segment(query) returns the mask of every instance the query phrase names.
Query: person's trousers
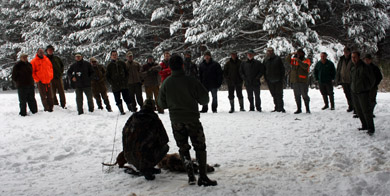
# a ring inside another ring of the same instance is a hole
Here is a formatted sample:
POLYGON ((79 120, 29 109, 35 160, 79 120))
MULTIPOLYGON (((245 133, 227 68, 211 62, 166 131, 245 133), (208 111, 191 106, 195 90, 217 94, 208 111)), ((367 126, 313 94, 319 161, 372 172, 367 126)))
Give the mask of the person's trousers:
MULTIPOLYGON (((209 92, 211 92, 212 98, 212 111, 215 112, 217 111, 218 103, 218 88, 212 88, 214 89, 210 89, 209 92)), ((208 105, 203 105, 202 111, 207 111, 208 109, 208 105)))
POLYGON ((76 91, 76 99, 77 109, 79 113, 83 113, 83 92, 86 95, 88 104, 88 110, 91 112, 95 111, 94 110, 94 106, 93 102, 92 93, 91 87, 85 87, 83 88, 76 88, 75 93, 76 91))
MULTIPOLYGON (((310 101, 310 97, 308 95, 308 84, 306 83, 293 83, 292 86, 294 93, 294 95, 298 111, 299 110, 301 110, 301 97, 302 97, 305 103, 306 107, 308 106, 310 101)), ((309 109, 308 107, 307 109, 309 109)))
POLYGON ((92 87, 92 89, 93 97, 94 97, 96 101, 98 106, 101 107, 102 107, 102 103, 101 99, 103 99, 104 103, 106 106, 106 108, 111 108, 109 101, 109 99, 107 93, 107 89, 104 87, 102 87, 96 86, 96 88, 92 87))
POLYGON ((116 105, 120 105, 122 104, 121 93, 123 98, 123 99, 127 105, 130 104, 131 104, 131 100, 129 90, 127 89, 122 89, 119 91, 113 92, 116 104, 116 105))
POLYGON ((140 83, 136 83, 134 84, 129 84, 129 91, 132 104, 132 107, 135 108, 136 106, 136 101, 141 108, 142 108, 143 104, 142 89, 142 84, 140 83))
POLYGON ((34 85, 29 87, 19 87, 18 90, 19 105, 20 109, 20 113, 19 114, 23 116, 27 115, 27 103, 29 108, 32 113, 36 113, 37 111, 37 103, 35 97, 34 85))
POLYGON ((378 86, 376 86, 372 88, 369 93, 370 105, 372 112, 373 114, 374 110, 374 109, 377 103, 376 100, 378 88, 378 86))
POLYGON ((235 90, 236 92, 237 98, 239 99, 243 99, 242 90, 242 83, 238 84, 228 84, 228 96, 229 100, 233 100, 235 98, 234 93, 235 90))
POLYGON ((260 90, 260 86, 246 86, 246 89, 248 98, 250 105, 250 110, 252 110, 253 111, 255 106, 258 111, 261 111, 261 107, 260 90))
POLYGON ((147 99, 155 100, 155 103, 157 107, 157 110, 160 112, 164 110, 160 108, 157 102, 158 97, 159 93, 159 86, 145 86, 145 91, 147 99), (154 99, 153 97, 154 95, 154 99))
POLYGON ((277 111, 283 111, 284 109, 283 92, 283 81, 280 81, 276 82, 267 82, 270 92, 273 98, 273 100, 275 107, 274 109, 277 111))
POLYGON ((53 111, 53 102, 52 93, 51 84, 44 84, 40 82, 38 84, 38 88, 40 95, 42 104, 44 108, 44 111, 49 111, 49 112, 53 111))
POLYGON ((343 83, 341 84, 343 89, 343 90, 346 97, 349 108, 350 109, 354 109, 354 104, 352 99, 353 99, 351 90, 350 83, 343 83))
POLYGON ((352 93, 353 99, 352 97, 354 104, 354 108, 357 114, 358 115, 362 125, 362 127, 371 131, 375 131, 374 121, 373 119, 373 115, 370 102, 369 91, 361 93, 352 93))
POLYGON ((195 151, 205 151, 206 149, 205 136, 203 130, 202 124, 199 122, 190 122, 186 123, 172 123, 172 127, 173 133, 175 140, 180 152, 184 153, 190 150, 192 148, 191 147, 188 142, 188 138, 190 139, 195 151))
POLYGON ((62 79, 52 79, 51 83, 52 85, 53 101, 54 105, 58 105, 59 104, 58 100, 56 96, 57 91, 58 92, 60 99, 60 101, 61 107, 65 107, 66 103, 66 101, 64 89, 63 83, 62 79))
POLYGON ((334 109, 334 90, 332 82, 327 82, 329 83, 319 83, 319 85, 320 91, 322 95, 324 100, 325 106, 329 106, 328 101, 328 97, 329 97, 332 109, 333 107, 334 109))

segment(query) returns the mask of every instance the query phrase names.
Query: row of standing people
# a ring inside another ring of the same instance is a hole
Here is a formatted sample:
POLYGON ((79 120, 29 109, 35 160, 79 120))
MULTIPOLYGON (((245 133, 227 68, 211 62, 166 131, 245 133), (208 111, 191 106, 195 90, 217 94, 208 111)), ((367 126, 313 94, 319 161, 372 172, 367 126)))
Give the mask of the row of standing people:
MULTIPOLYGON (((94 112, 94 106, 92 97, 94 97, 99 109, 103 109, 102 99, 107 109, 110 113, 112 111, 107 93, 106 80, 111 84, 116 103, 121 113, 125 114, 122 103, 121 94, 129 110, 133 112, 137 110, 136 103, 141 107, 143 103, 141 79, 145 87, 147 98, 154 99, 158 97, 160 78, 164 79, 170 75, 170 70, 167 63, 170 55, 167 51, 164 55, 164 59, 159 65, 155 63, 153 56, 148 56, 146 64, 142 66, 137 62, 133 60, 133 56, 131 52, 126 53, 126 62, 119 60, 117 51, 111 51, 111 61, 105 67, 98 63, 96 58, 92 57, 89 62, 83 59, 82 53, 75 53, 75 61, 67 71, 67 74, 74 84, 75 88, 77 109, 79 114, 83 114, 83 92, 87 98, 89 112, 94 112)), ((66 100, 62 76, 64 69, 64 65, 60 58, 54 54, 54 46, 48 45, 45 51, 39 47, 35 57, 28 63, 28 54, 20 54, 20 60, 15 65, 12 71, 12 78, 18 90, 20 116, 27 116, 27 104, 33 114, 39 111, 37 105, 35 98, 34 81, 37 85, 44 110, 52 113, 54 105, 59 105, 66 110, 66 100), (59 102, 56 94, 59 94, 59 102)), ((159 114, 164 112, 159 106, 158 108, 159 114)))

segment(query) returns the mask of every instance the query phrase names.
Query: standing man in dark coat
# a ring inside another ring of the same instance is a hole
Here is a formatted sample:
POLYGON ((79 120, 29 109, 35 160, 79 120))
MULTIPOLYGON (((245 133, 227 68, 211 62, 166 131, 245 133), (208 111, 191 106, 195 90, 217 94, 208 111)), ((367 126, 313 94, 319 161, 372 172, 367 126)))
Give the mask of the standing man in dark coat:
POLYGON ((370 91, 375 85, 375 76, 373 72, 371 67, 365 64, 360 58, 360 52, 353 52, 351 56, 352 56, 352 61, 353 63, 351 71, 351 88, 353 99, 354 104, 354 108, 361 122, 362 126, 359 130, 367 130, 367 134, 371 136, 375 133, 375 129, 372 110, 369 97, 370 91))
POLYGON ((267 48, 266 56, 263 62, 263 63, 265 67, 265 78, 267 82, 271 95, 272 95, 275 107, 273 112, 285 112, 283 98, 283 82, 285 75, 285 68, 282 59, 278 56, 275 55, 274 50, 272 47, 268 47, 270 48, 267 48))
POLYGON ((296 114, 302 113, 301 106, 301 97, 303 98, 305 105, 306 109, 306 113, 311 113, 309 103, 310 105, 310 98, 308 94, 309 80, 308 76, 311 64, 311 63, 310 59, 306 58, 305 57, 305 53, 303 49, 298 49, 298 51, 290 54, 286 57, 286 60, 291 66, 290 76, 290 80, 292 87, 294 91, 294 95, 297 107, 297 111, 293 113, 296 114))
MULTIPOLYGON (((372 70, 375 76, 375 84, 373 88, 371 89, 369 94, 370 100, 370 104, 372 112, 372 114, 377 103, 376 100, 377 93, 378 89, 378 85, 379 85, 383 78, 381 71, 378 66, 372 63, 372 56, 369 54, 367 54, 364 59, 364 62, 371 67, 372 70)), ((374 117, 376 116, 374 115, 373 115, 374 117)))
POLYGON ((144 82, 145 91, 147 99, 154 100, 156 101, 158 113, 164 113, 164 110, 157 104, 157 100, 159 92, 160 79, 159 72, 161 69, 160 65, 157 64, 154 60, 153 56, 148 56, 147 59, 147 64, 143 65, 140 71, 141 76, 144 82))
POLYGON ((185 73, 187 76, 191 76, 197 79, 199 79, 199 72, 198 68, 196 64, 192 62, 191 56, 191 52, 190 51, 186 51, 184 54, 184 69, 185 73))
POLYGON ((207 156, 205 138, 202 125, 199 120, 200 116, 198 108, 198 104, 204 105, 208 103, 209 99, 207 91, 201 83, 193 77, 185 76, 183 68, 183 60, 179 55, 174 55, 170 60, 170 67, 172 71, 171 77, 167 78, 162 85, 161 88, 158 100, 160 106, 164 108, 168 108, 174 137, 179 148, 180 156, 189 178, 188 183, 193 186, 196 182, 195 174, 189 151, 191 147, 188 143, 188 139, 189 137, 195 150, 197 160, 199 164, 199 174, 198 185, 211 186, 217 185, 217 182, 209 179, 206 173, 207 171, 207 156))
POLYGON ((20 110, 19 114, 22 116, 26 116, 27 114, 26 108, 28 103, 28 106, 30 110, 33 114, 37 113, 37 103, 35 98, 34 85, 34 80, 32 76, 32 66, 28 61, 28 55, 26 54, 21 54, 20 57, 20 61, 17 62, 13 68, 12 73, 12 79, 14 83, 15 83, 18 90, 19 104, 20 110))
POLYGON ((91 64, 94 72, 94 76, 91 81, 91 85, 93 96, 95 99, 98 106, 98 109, 103 109, 102 103, 101 99, 103 99, 105 105, 108 112, 112 112, 112 111, 107 93, 106 80, 106 70, 102 65, 98 63, 96 58, 93 57, 89 59, 91 64))
POLYGON ((257 111, 261 112, 262 110, 261 106, 260 91, 260 78, 264 75, 265 71, 264 65, 259 61, 255 59, 254 60, 255 53, 253 50, 249 50, 247 53, 248 60, 242 63, 241 67, 240 68, 240 73, 241 77, 245 83, 246 89, 248 95, 248 99, 250 104, 250 110, 248 111, 254 111, 256 105, 256 107, 257 111), (255 97, 255 103, 253 98, 253 97, 255 97))
POLYGON ((46 49, 46 53, 52 64, 53 68, 53 78, 51 82, 52 91, 53 95, 53 101, 54 105, 59 105, 58 98, 57 100, 56 94, 58 90, 58 92, 60 99, 60 103, 62 108, 66 109, 66 101, 64 87, 62 77, 64 70, 64 65, 62 61, 59 57, 54 55, 54 48, 52 45, 48 45, 46 49))
POLYGON ((75 63, 71 65, 67 72, 72 81, 75 82, 76 90, 75 89, 76 95, 76 99, 78 114, 80 115, 84 113, 83 110, 83 93, 86 95, 88 104, 88 108, 89 112, 93 112, 94 110, 94 105, 92 95, 91 84, 91 80, 93 77, 94 72, 93 71, 91 64, 88 62, 83 60, 83 55, 82 57, 81 53, 76 53, 75 57, 76 61, 75 63))
MULTIPOLYGON (((211 58, 211 53, 210 51, 206 51, 204 55, 204 59, 202 63, 200 65, 200 70, 199 70, 201 82, 208 91, 211 92, 212 98, 212 111, 213 113, 217 113, 218 101, 217 92, 218 94, 218 88, 222 85, 223 75, 222 69, 219 63, 215 61, 211 58)), ((200 112, 205 114, 208 110, 208 104, 204 105, 201 111, 200 112)))
POLYGON ((140 72, 141 66, 136 60, 135 62, 133 58, 133 54, 130 50, 126 55, 127 61, 126 60, 126 65, 128 72, 129 77, 128 78, 128 86, 132 105, 131 106, 132 111, 135 112, 137 111, 136 102, 138 102, 138 104, 142 109, 143 102, 142 89, 142 85, 140 77, 140 72))
POLYGON ((232 51, 231 53, 231 57, 225 65, 224 68, 223 72, 225 80, 228 86, 228 97, 230 102, 231 108, 229 112, 229 113, 233 113, 235 109, 234 106, 234 91, 236 91, 236 93, 239 103, 240 107, 240 111, 245 111, 243 101, 242 89, 243 81, 241 77, 239 72, 241 65, 242 61, 238 58, 237 53, 238 52, 232 51))
POLYGON ((321 59, 315 66, 314 72, 314 76, 315 78, 319 83, 319 85, 320 91, 323 97, 324 103, 325 104, 322 110, 329 108, 328 95, 331 105, 331 110, 335 110, 334 95, 333 88, 333 84, 335 77, 336 72, 334 64, 329 60, 327 58, 327 53, 323 51, 320 55, 321 59))
POLYGON ((131 110, 131 100, 129 91, 128 86, 128 71, 126 65, 126 63, 120 60, 118 60, 118 55, 117 51, 111 51, 111 60, 108 64, 107 67, 107 71, 106 78, 108 82, 112 87, 112 91, 114 95, 116 104, 118 107, 121 114, 123 115, 125 114, 122 103, 121 94, 130 112, 131 110))
POLYGON ((351 52, 350 48, 346 47, 344 49, 344 56, 340 57, 339 61, 337 65, 337 69, 335 83, 338 85, 342 85, 344 92, 345 95, 347 100, 348 106, 347 112, 352 112, 354 109, 354 105, 352 100, 351 87, 351 79, 350 74, 352 66, 351 56, 351 52))

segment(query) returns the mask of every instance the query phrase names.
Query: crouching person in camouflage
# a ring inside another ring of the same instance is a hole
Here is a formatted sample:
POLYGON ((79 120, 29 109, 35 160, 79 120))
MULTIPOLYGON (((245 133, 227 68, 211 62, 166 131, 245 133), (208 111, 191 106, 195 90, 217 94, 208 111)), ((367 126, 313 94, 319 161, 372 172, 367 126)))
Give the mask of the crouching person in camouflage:
POLYGON ((158 99, 158 103, 160 107, 169 109, 170 118, 172 123, 173 134, 176 141, 181 159, 188 174, 189 179, 188 183, 193 186, 196 182, 194 171, 189 151, 191 147, 188 143, 188 138, 190 138, 195 151, 196 151, 196 157, 199 164, 199 174, 198 185, 211 186, 217 185, 217 182, 209 179, 206 174, 207 160, 205 137, 202 126, 199 120, 200 116, 198 108, 198 104, 205 105, 209 102, 208 92, 198 80, 193 77, 185 76, 183 68, 183 59, 177 55, 173 55, 170 60, 169 65, 173 74, 164 81, 161 87, 158 99))
POLYGON ((158 116, 154 111, 154 101, 148 98, 139 112, 135 112, 128 120, 123 130, 122 137, 124 157, 129 164, 131 164, 139 170, 140 174, 144 176, 148 180, 154 180, 157 173, 161 173, 161 170, 154 168, 165 156, 169 149, 168 142, 169 140, 165 129, 161 121, 158 116))

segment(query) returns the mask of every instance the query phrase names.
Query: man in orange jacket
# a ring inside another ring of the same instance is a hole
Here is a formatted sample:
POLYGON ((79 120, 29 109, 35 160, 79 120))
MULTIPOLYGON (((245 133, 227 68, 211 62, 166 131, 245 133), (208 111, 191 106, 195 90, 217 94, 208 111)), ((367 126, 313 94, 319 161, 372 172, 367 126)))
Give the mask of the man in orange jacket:
POLYGON ((309 106, 310 98, 308 95, 308 86, 309 88, 308 79, 311 62, 309 58, 305 58, 305 53, 302 48, 297 51, 290 54, 286 57, 286 61, 291 65, 290 80, 290 82, 294 91, 294 95, 297 107, 297 111, 293 113, 296 114, 302 113, 301 106, 301 97, 303 98, 305 105, 306 109, 306 113, 310 113, 310 108, 309 106), (293 54, 295 56, 292 58, 293 54))
POLYGON ((37 52, 36 57, 30 62, 32 65, 33 73, 32 73, 34 81, 38 84, 38 88, 43 106, 44 106, 44 111, 52 112, 53 110, 53 100, 51 86, 51 81, 53 78, 53 71, 52 64, 49 58, 47 58, 44 54, 44 50, 40 47, 37 52))

